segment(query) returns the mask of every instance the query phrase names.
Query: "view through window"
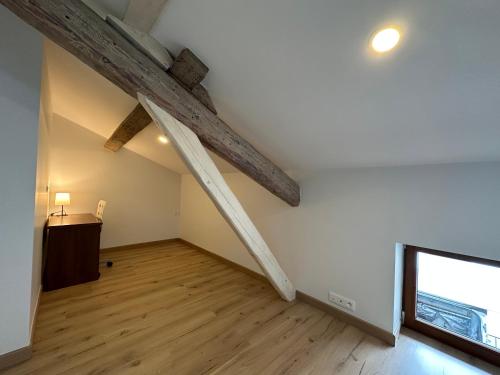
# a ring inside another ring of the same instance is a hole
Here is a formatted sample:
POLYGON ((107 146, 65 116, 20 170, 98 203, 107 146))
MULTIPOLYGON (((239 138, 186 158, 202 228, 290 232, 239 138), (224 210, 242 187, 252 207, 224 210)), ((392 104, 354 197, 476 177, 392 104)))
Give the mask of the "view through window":
POLYGON ((417 258, 417 294, 416 315, 417 319, 470 339, 500 351, 500 268, 456 259, 419 252, 417 258))

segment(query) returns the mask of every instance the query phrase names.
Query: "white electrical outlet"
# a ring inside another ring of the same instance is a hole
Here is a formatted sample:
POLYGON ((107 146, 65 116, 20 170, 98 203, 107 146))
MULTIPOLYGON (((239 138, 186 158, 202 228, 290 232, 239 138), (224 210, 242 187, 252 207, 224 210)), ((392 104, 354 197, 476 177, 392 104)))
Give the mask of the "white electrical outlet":
POLYGON ((344 297, 331 291, 329 293, 329 301, 338 306, 344 309, 354 312, 356 307, 356 304, 354 300, 344 297))

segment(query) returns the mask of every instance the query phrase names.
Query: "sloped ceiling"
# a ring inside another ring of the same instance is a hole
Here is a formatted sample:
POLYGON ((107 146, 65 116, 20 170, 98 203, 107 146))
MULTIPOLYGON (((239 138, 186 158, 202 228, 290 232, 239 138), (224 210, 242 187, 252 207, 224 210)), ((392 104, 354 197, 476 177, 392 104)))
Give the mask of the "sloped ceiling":
MULTIPOLYGON (((48 73, 48 85, 52 112, 64 117, 81 126, 107 139, 137 104, 136 100, 128 95, 70 54, 46 39, 44 46, 45 56, 48 73)), ((129 142, 124 147, 171 170, 181 174, 186 174, 190 172, 171 144, 164 145, 158 142, 157 137, 161 134, 158 128, 152 124, 138 134, 129 142)), ((222 172, 234 172, 236 169, 212 153, 210 154, 222 172)))
MULTIPOLYGON (((211 69, 205 83, 222 118, 280 166, 287 169, 310 170, 338 167, 385 165, 401 165, 500 160, 500 50, 498 41, 500 33, 500 3, 496 0, 372 0, 368 1, 352 0, 169 0, 152 31, 153 35, 176 55, 182 47, 190 47, 211 69), (400 48, 386 56, 374 56, 368 52, 368 41, 374 31, 387 24, 399 24, 405 31, 400 48)), ((130 99, 122 98, 113 102, 113 109, 109 114, 109 134, 133 105, 130 99)), ((102 4, 119 17, 125 12, 128 1, 101 0, 102 4)))

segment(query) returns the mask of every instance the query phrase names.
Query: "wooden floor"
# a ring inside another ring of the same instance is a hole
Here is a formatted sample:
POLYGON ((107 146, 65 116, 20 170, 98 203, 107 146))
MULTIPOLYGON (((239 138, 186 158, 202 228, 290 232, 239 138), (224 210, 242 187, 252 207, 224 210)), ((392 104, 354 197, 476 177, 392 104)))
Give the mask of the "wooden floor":
POLYGON ((90 283, 43 294, 35 331, 33 359, 8 370, 4 374, 194 374, 437 374, 500 374, 499 369, 404 330, 396 349, 383 343, 305 303, 287 303, 281 300, 270 286, 180 242, 167 245, 110 252, 106 255, 114 261, 113 269, 103 268, 100 280, 90 283))

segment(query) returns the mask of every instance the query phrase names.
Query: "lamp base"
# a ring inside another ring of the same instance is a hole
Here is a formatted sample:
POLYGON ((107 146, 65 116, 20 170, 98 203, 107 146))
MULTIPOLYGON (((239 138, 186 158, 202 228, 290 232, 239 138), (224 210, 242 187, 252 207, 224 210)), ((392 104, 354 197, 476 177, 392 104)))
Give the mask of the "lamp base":
POLYGON ((69 215, 65 212, 64 207, 65 206, 61 206, 61 211, 56 212, 54 216, 60 216, 60 217, 64 216, 68 216, 69 215))

